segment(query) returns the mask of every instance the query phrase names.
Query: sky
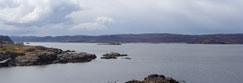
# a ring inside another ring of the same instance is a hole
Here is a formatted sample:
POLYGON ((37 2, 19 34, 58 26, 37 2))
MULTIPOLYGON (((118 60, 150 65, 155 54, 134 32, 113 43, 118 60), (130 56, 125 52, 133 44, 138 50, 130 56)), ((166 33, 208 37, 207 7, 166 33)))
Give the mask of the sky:
POLYGON ((96 35, 119 34, 128 34, 151 33, 164 33, 187 34, 210 34, 225 33, 223 34, 232 33, 243 33, 243 0, 0 0, 0 35, 23 36, 49 36, 72 35, 96 35))

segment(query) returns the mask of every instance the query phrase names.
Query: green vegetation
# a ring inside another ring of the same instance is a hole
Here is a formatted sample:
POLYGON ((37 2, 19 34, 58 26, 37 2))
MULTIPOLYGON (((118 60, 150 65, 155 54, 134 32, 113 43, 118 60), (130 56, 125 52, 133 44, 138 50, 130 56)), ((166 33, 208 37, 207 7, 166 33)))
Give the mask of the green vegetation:
POLYGON ((27 46, 21 45, 11 44, 7 44, 1 43, 0 46, 0 54, 5 55, 9 54, 9 53, 13 54, 13 53, 18 55, 15 56, 26 56, 40 54, 53 54, 55 53, 51 51, 44 47, 40 46, 27 46))
POLYGON ((41 46, 26 46, 20 43, 15 43, 17 44, 2 42, 0 44, 0 67, 6 67, 19 66, 23 66, 40 65, 44 65, 58 63, 66 63, 73 62, 71 63, 80 62, 88 62, 97 57, 93 54, 83 53, 74 53, 74 51, 69 51, 71 50, 64 51, 60 49, 54 48, 48 48, 41 46))

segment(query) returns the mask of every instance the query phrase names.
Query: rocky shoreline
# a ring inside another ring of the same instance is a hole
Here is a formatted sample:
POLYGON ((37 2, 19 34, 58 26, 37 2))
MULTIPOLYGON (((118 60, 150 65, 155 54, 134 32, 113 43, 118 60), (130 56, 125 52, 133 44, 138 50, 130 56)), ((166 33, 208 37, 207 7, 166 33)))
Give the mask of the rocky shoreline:
POLYGON ((96 55, 82 52, 80 53, 76 53, 73 51, 69 51, 71 50, 64 51, 60 49, 54 48, 48 48, 40 46, 20 46, 12 44, 1 44, 0 59, 0 67, 6 67, 21 66, 25 66, 40 65, 44 65, 58 63, 71 63, 84 62, 88 62, 96 58, 96 55), (9 49, 16 49, 14 50, 7 50, 9 49))
POLYGON ((164 75, 152 74, 147 77, 143 79, 145 80, 141 81, 137 80, 133 80, 125 82, 126 83, 179 83, 179 82, 175 80, 171 77, 165 77, 164 75))
POLYGON ((91 61, 91 60, 96 58, 97 57, 93 54, 83 53, 63 53, 59 54, 45 54, 36 56, 32 56, 28 57, 20 58, 15 59, 15 64, 11 65, 8 66, 24 66, 39 65, 44 65, 58 63, 72 63, 83 62, 87 62, 91 61))

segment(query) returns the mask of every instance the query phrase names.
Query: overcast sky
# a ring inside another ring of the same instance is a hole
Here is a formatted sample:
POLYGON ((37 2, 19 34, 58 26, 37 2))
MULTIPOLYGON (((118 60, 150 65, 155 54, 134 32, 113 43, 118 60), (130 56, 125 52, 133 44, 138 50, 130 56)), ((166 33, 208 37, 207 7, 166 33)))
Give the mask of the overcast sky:
POLYGON ((139 33, 167 33, 190 34, 202 34, 225 33, 243 33, 243 0, 0 0, 0 34, 5 35, 11 35, 44 36, 51 35, 49 36, 66 35, 93 35, 116 34, 139 33))

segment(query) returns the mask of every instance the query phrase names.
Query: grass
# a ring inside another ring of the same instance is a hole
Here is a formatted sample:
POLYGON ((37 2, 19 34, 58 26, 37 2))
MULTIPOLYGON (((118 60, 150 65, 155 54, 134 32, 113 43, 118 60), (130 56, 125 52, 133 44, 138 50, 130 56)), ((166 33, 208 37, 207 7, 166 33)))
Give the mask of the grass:
POLYGON ((26 46, 22 45, 10 44, 0 44, 0 54, 4 54, 3 55, 7 53, 7 52, 18 53, 22 53, 26 54, 23 56, 35 55, 40 54, 44 54, 44 53, 48 54, 52 54, 54 53, 45 49, 49 49, 41 46, 26 46))

